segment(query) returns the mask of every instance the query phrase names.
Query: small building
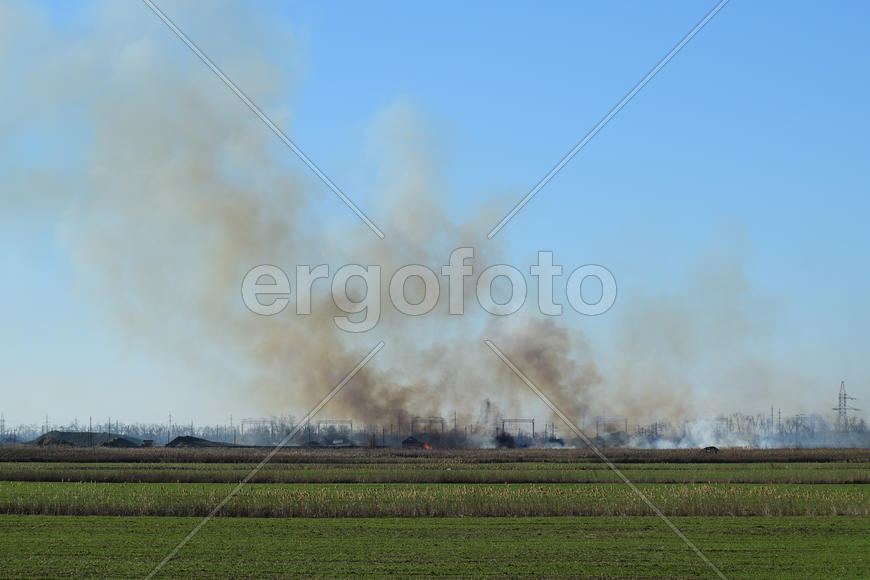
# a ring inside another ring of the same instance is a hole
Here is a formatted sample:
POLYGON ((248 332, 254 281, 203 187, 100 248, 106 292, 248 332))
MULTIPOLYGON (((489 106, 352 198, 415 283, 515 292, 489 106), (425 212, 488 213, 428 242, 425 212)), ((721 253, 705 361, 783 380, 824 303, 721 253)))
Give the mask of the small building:
POLYGON ((413 436, 409 436, 401 442, 403 448, 423 448, 425 445, 425 443, 413 436))

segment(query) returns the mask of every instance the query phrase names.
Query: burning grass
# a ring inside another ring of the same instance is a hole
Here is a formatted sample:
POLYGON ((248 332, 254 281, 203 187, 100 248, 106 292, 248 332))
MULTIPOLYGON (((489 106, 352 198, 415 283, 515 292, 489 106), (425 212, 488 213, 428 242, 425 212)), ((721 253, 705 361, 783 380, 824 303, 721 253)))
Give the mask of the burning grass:
MULTIPOLYGON (((629 516, 650 515, 651 511, 631 489, 621 484, 500 484, 496 485, 436 484, 341 484, 327 485, 305 484, 252 484, 244 487, 222 510, 222 516, 267 517, 299 517, 542 516, 629 516)), ((231 484, 126 484, 9 482, 0 484, 0 514, 204 516, 232 490, 231 484)), ((870 516, 870 500, 866 487, 861 485, 641 484, 640 489, 666 514, 676 516, 743 516, 764 515, 787 516, 844 515, 870 516)))

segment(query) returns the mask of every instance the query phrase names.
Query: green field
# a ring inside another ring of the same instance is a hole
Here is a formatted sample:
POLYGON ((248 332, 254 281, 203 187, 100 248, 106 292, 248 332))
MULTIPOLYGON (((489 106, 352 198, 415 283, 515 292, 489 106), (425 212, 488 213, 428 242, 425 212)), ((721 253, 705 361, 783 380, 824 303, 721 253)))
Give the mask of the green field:
MULTIPOLYGON (((255 578, 302 575, 320 577, 351 575, 398 576, 560 576, 622 578, 713 578, 712 571, 655 517, 611 518, 527 518, 430 518, 292 519, 218 518, 211 520, 160 576, 168 578, 224 577, 255 578)), ((142 578, 192 529, 192 518, 5 516, 0 517, 0 578, 74 577, 142 578)), ((870 576, 870 520, 853 517, 718 518, 677 518, 673 520, 729 578, 858 578, 870 576)))
MULTIPOLYGON (((711 569, 612 471, 583 450, 308 450, 282 450, 162 569, 160 577, 412 576, 555 576, 625 578, 714 577, 711 569)), ((0 449, 0 577, 144 577, 247 475, 265 453, 265 449, 110 450, 0 449)), ((870 454, 862 450, 726 450, 712 457, 690 451, 624 451, 617 466, 729 578, 870 578, 870 454)))

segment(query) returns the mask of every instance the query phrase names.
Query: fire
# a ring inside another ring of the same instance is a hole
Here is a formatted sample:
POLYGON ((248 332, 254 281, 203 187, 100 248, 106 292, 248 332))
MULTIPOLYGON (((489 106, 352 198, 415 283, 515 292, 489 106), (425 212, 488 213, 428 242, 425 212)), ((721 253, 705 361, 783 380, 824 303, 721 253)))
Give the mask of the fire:
POLYGON ((424 443, 423 448, 426 449, 432 449, 432 448, 428 443, 424 443))

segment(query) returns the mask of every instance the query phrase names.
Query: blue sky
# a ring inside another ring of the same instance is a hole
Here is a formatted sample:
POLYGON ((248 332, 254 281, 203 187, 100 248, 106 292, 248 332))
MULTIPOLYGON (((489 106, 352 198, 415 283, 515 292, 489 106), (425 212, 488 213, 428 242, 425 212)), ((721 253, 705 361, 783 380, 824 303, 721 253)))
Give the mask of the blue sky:
MULTIPOLYGON (((613 336, 636 304, 657 300, 692 302, 692 308, 716 309, 724 289, 697 284, 696 273, 743 273, 751 302, 746 311, 764 329, 750 336, 756 351, 801 368, 800 392, 777 403, 790 413, 832 406, 839 379, 846 378, 854 395, 867 400, 870 366, 866 361, 870 320, 867 234, 870 113, 862 103, 870 85, 870 43, 864 30, 870 7, 862 2, 749 2, 733 0, 498 236, 512 262, 530 265, 538 249, 551 249, 568 269, 590 262, 608 266, 619 282, 620 296, 614 311, 601 319, 572 321, 594 337, 613 336)), ((377 214, 376 171, 366 144, 373 118, 396 102, 409 102, 428 123, 447 187, 442 199, 457 222, 483 207, 499 219, 714 5, 710 2, 553 2, 543 6, 517 3, 294 3, 258 6, 259 16, 240 21, 236 44, 218 6, 208 13, 163 1, 162 8, 241 85, 246 71, 233 68, 235 56, 257 49, 247 43, 261 35, 277 35, 261 41, 288 88, 262 95, 265 110, 290 109, 290 136, 387 231, 377 214)), ((196 394, 184 388, 198 373, 153 344, 120 337, 97 300, 91 300, 57 230, 64 204, 41 208, 4 194, 0 226, 0 320, 1 409, 12 422, 39 422, 45 412, 61 423, 93 415, 126 414, 141 420, 162 420, 169 407, 162 399, 171 394, 178 420, 219 421, 230 413, 254 412, 241 399, 197 409, 196 394), (119 376, 129 377, 124 398, 105 400, 119 376), (76 385, 76 398, 64 393, 64 382, 76 385)), ((64 172, 87 157, 92 128, 75 114, 75 104, 42 112, 37 102, 32 123, 23 123, 8 109, 1 115, 5 161, 0 164, 0 179, 22 169, 64 172)), ((117 15, 98 6, 54 3, 44 7, 55 35, 81 44, 117 15)), ((143 5, 125 13, 123 27, 157 43, 186 66, 195 58, 143 5)), ((3 98, 14 99, 16 81, 34 58, 19 41, 2 57, 3 98)), ((315 212, 327 222, 340 224, 355 219, 324 187, 315 212)), ((742 407, 756 413, 775 402, 762 394, 742 407)), ((300 172, 302 165, 285 150, 287 167, 300 172)))

